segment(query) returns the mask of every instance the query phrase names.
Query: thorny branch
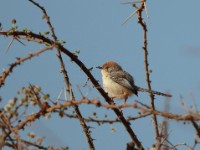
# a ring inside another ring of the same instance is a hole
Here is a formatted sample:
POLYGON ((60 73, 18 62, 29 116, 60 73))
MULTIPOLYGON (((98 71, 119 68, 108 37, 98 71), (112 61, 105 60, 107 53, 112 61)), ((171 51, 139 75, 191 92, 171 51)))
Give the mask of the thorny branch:
MULTIPOLYGON (((143 30, 144 42, 143 48, 144 52, 144 63, 146 75, 146 81, 148 89, 149 90, 151 91, 152 90, 151 85, 150 76, 149 72, 150 72, 149 68, 148 57, 147 38, 147 28, 146 24, 143 19, 142 16, 143 9, 146 7, 146 0, 143 0, 140 5, 139 8, 137 8, 138 11, 136 12, 138 20, 138 22, 141 26, 143 30)), ((157 117, 154 113, 152 116, 152 117, 154 125, 156 138, 157 143, 156 146, 157 149, 160 149, 161 137, 160 139, 158 124, 157 117)), ((155 110, 154 97, 153 93, 149 93, 149 95, 151 102, 151 106, 152 110, 155 110)), ((135 5, 132 6, 135 7, 135 5)))
MULTIPOLYGON (((16 126, 17 130, 21 129, 29 122, 31 122, 35 120, 35 119, 39 119, 39 117, 43 116, 47 113, 56 112, 62 108, 66 108, 74 105, 74 104, 78 105, 82 104, 86 104, 93 105, 97 107, 103 107, 107 109, 117 109, 128 108, 128 107, 140 110, 144 115, 149 115, 149 113, 152 114, 159 115, 166 118, 171 119, 177 120, 188 121, 192 120, 196 121, 200 120, 200 115, 198 114, 183 114, 185 115, 179 114, 175 114, 163 112, 156 110, 149 109, 141 106, 139 106, 136 104, 130 104, 126 103, 118 105, 112 104, 104 104, 97 100, 79 99, 81 100, 77 100, 67 101, 61 104, 54 104, 50 106, 47 102, 43 102, 42 104, 43 110, 41 110, 38 112, 28 116, 16 126)), ((116 122, 114 121, 110 122, 108 121, 109 123, 116 122)), ((129 119, 127 118, 127 120, 131 120, 129 119)), ((141 116, 137 117, 140 118, 140 117, 141 116)))
MULTIPOLYGON (((0 31, 0 35, 12 36, 14 35, 18 36, 19 39, 23 39, 29 41, 36 41, 36 40, 40 43, 42 43, 52 45, 52 44, 60 50, 65 54, 71 58, 71 60, 75 62, 83 71, 88 77, 93 84, 99 92, 105 99, 109 104, 114 104, 110 97, 109 98, 106 92, 102 89, 98 82, 87 68, 78 58, 78 57, 65 48, 60 44, 58 43, 54 43, 54 41, 42 35, 39 35, 32 32, 15 31, 11 32, 5 31, 0 31)), ((137 137, 130 126, 129 122, 127 122, 122 113, 119 109, 115 108, 113 108, 113 110, 117 116, 121 121, 125 128, 136 145, 136 146, 142 150, 144 149, 137 137)))
MULTIPOLYGON (((132 108, 140 110, 142 114, 144 114, 142 117, 148 116, 150 114, 154 114, 159 115, 163 117, 171 119, 178 120, 188 121, 193 120, 195 121, 200 120, 200 115, 198 114, 189 114, 181 115, 163 112, 155 110, 152 110, 151 108, 144 106, 139 106, 136 104, 127 104, 127 103, 119 105, 111 104, 104 104, 97 100, 80 99, 80 100, 65 101, 64 103, 60 104, 54 104, 50 105, 46 102, 42 102, 41 98, 36 101, 40 101, 41 104, 43 109, 42 109, 35 113, 26 117, 14 127, 9 127, 10 130, 9 131, 3 138, 10 137, 11 132, 12 133, 16 133, 13 131, 18 131, 25 128, 26 125, 30 122, 30 123, 35 121, 35 120, 40 118, 44 116, 49 113, 55 112, 59 113, 59 109, 60 111, 61 109, 76 105, 85 104, 89 105, 93 105, 100 108, 104 107, 104 108, 108 109, 112 109, 116 108, 116 109, 120 108, 120 109, 129 107, 132 108)), ((0 111, 1 117, 3 113, 4 112, 0 111)), ((108 121, 108 123, 114 123, 109 121, 108 121)), ((127 118, 127 120, 128 122, 129 118, 127 118)), ((117 119, 116 121, 118 122, 119 120, 117 119)), ((40 97, 41 96, 37 97, 40 98, 40 97)), ((140 118, 140 116, 137 117, 140 118)))
MULTIPOLYGON (((110 119, 97 119, 93 117, 89 117, 87 118, 82 118, 87 122, 93 122, 99 124, 103 124, 107 123, 109 124, 118 123, 122 122, 117 118, 112 120, 110 119)), ((135 117, 127 117, 126 120, 129 121, 133 121, 139 119, 144 118, 152 114, 148 113, 145 113, 147 114, 142 114, 135 117)), ((63 116, 67 116, 69 118, 77 118, 77 115, 70 114, 64 113, 63 112, 63 116)))
MULTIPOLYGON (((0 31, 0 35, 3 35, 13 37, 18 40, 19 39, 35 42, 41 44, 47 45, 49 46, 35 53, 29 55, 23 58, 18 58, 15 62, 11 64, 8 70, 3 71, 0 77, 0 89, 5 83, 6 79, 10 74, 16 66, 50 49, 57 48, 57 55, 60 62, 61 67, 61 71, 63 75, 71 100, 72 101, 66 101, 61 104, 57 104, 53 103, 51 105, 46 102, 42 102, 32 88, 36 100, 40 107, 39 111, 31 115, 28 115, 15 126, 12 126, 8 119, 4 114, 4 112, 0 110, 0 116, 1 120, 0 125, 3 130, 3 139, 10 140, 12 145, 11 147, 19 150, 22 142, 29 144, 42 149, 46 149, 46 148, 27 141, 21 140, 17 132, 22 129, 30 122, 32 122, 48 113, 54 112, 58 113, 68 107, 74 107, 76 113, 75 115, 71 115, 64 112, 63 115, 72 118, 77 118, 82 126, 88 142, 90 149, 95 149, 93 141, 90 134, 89 126, 87 126, 85 122, 95 122, 99 124, 104 123, 112 123, 121 122, 124 126, 130 136, 132 140, 131 143, 135 144, 139 149, 144 149, 141 143, 135 134, 130 126, 129 121, 148 116, 151 114, 153 119, 157 143, 155 148, 160 149, 161 145, 161 138, 162 134, 159 134, 158 122, 156 116, 160 116, 171 119, 176 120, 187 121, 191 122, 196 131, 198 137, 200 136, 199 127, 196 121, 200 121, 200 115, 198 112, 194 113, 190 112, 187 114, 175 114, 163 111, 156 110, 154 103, 154 96, 150 91, 149 95, 151 100, 151 106, 139 104, 127 104, 116 105, 108 96, 100 86, 97 80, 93 76, 88 68, 79 60, 77 56, 72 53, 67 49, 60 44, 57 38, 53 27, 50 21, 50 17, 47 15, 46 10, 33 0, 28 0, 31 2, 43 11, 43 19, 45 19, 52 35, 53 40, 43 35, 37 34, 27 30, 25 31, 10 30, 6 31, 0 31), (104 104, 97 100, 91 100, 85 99, 75 100, 70 81, 67 72, 66 68, 63 61, 62 54, 66 55, 79 66, 88 77, 99 92, 105 99, 107 103, 104 104), (83 118, 78 106, 82 104, 92 105, 94 106, 113 110, 118 117, 114 120, 101 120, 90 118, 83 118), (120 110, 126 108, 133 108, 139 110, 142 114, 136 117, 124 118, 123 114, 120 110), (10 136, 14 134, 14 138, 10 136)), ((138 2, 141 5, 137 8, 135 4, 132 6, 136 7, 136 11, 129 16, 125 22, 126 22, 135 14, 137 14, 138 22, 141 26, 144 32, 143 34, 144 42, 143 48, 144 52, 144 63, 146 75, 146 80, 149 91, 151 89, 150 72, 149 68, 148 59, 147 36, 147 27, 142 17, 142 13, 144 12, 144 7, 147 12, 146 0, 142 0, 138 2)), ((178 144, 172 147, 173 148, 183 145, 187 146, 187 144, 178 144)), ((193 146, 193 150, 194 148, 197 142, 193 146)), ((9 145, 11 143, 6 143, 9 145)), ((188 148, 192 148, 188 146, 188 148)), ((0 147, 1 149, 1 142, 0 147)))
POLYGON ((17 144, 16 145, 17 149, 21 149, 21 141, 20 137, 18 133, 18 130, 15 130, 12 126, 8 119, 7 118, 3 113, 4 112, 0 112, 0 117, 2 121, 5 126, 5 128, 6 126, 9 131, 9 133, 13 133, 13 134, 17 140, 16 139, 17 144))
POLYGON ((17 58, 17 60, 13 63, 11 64, 8 70, 3 71, 2 75, 0 77, 0 88, 3 86, 6 79, 16 66, 22 64, 20 63, 27 61, 25 60, 30 60, 32 58, 36 56, 38 56, 42 53, 53 48, 54 47, 47 47, 43 49, 42 49, 37 52, 30 54, 27 56, 23 58, 17 58))
MULTIPOLYGON (((90 133, 89 128, 86 124, 78 107, 75 103, 73 106, 78 117, 80 121, 80 124, 82 127, 86 136, 90 149, 93 150, 95 149, 94 145, 93 140, 90 133)), ((61 71, 63 75, 64 79, 65 82, 68 90, 67 90, 71 98, 71 100, 73 100, 75 99, 72 89, 71 84, 69 80, 68 74, 67 73, 67 69, 66 71, 65 67, 61 54, 60 49, 57 47, 56 46, 57 50, 57 54, 61 67, 61 71)), ((46 20, 50 30, 52 34, 53 40, 54 38, 54 43, 57 43, 58 39, 57 41, 57 36, 55 34, 54 29, 51 23, 50 18, 46 12, 46 10, 37 3, 32 0, 28 0, 31 2, 42 10, 43 14, 43 18, 45 18, 45 20, 46 20)))
POLYGON ((197 136, 200 137, 200 128, 198 124, 192 119, 191 120, 192 124, 196 131, 197 136))

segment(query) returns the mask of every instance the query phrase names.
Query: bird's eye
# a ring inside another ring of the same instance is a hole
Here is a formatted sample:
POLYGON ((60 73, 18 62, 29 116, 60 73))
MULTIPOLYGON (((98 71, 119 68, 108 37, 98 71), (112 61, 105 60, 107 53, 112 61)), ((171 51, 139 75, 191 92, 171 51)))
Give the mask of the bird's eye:
POLYGON ((107 67, 107 71, 110 72, 113 70, 109 67, 107 67))

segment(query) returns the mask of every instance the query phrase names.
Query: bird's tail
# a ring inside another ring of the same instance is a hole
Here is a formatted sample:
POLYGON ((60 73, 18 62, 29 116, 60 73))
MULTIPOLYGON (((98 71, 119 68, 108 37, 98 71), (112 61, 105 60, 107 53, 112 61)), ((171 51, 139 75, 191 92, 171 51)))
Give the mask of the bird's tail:
POLYGON ((140 87, 137 87, 137 90, 142 92, 146 92, 158 95, 168 97, 172 97, 172 95, 160 92, 152 90, 145 89, 140 87))

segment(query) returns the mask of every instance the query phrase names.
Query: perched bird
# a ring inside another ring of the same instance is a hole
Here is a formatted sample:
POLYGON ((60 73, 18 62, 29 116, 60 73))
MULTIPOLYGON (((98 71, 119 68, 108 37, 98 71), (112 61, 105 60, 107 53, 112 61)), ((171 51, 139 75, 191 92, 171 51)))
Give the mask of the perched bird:
POLYGON ((147 89, 141 88, 135 85, 133 77, 127 72, 123 70, 121 66, 115 62, 111 61, 110 61, 103 64, 102 67, 97 67, 100 69, 101 69, 103 85, 105 92, 107 92, 109 97, 110 97, 113 99, 124 99, 126 103, 127 98, 133 94, 138 95, 138 91, 148 92, 152 92, 154 94, 160 95, 168 97, 171 97, 171 95, 155 91, 150 91, 147 89))

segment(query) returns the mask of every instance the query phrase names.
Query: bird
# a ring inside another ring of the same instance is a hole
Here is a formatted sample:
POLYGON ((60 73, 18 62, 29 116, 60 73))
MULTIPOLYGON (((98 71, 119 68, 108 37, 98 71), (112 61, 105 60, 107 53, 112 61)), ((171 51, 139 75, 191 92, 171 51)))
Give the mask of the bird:
POLYGON ((128 98, 129 97, 134 94, 134 95, 138 96, 138 91, 147 92, 163 96, 170 97, 172 95, 150 90, 136 86, 134 82, 134 78, 127 72, 116 62, 112 61, 107 61, 109 62, 105 62, 100 68, 100 66, 96 68, 102 69, 101 70, 103 86, 105 91, 111 99, 124 99, 125 102, 125 104, 128 98))

